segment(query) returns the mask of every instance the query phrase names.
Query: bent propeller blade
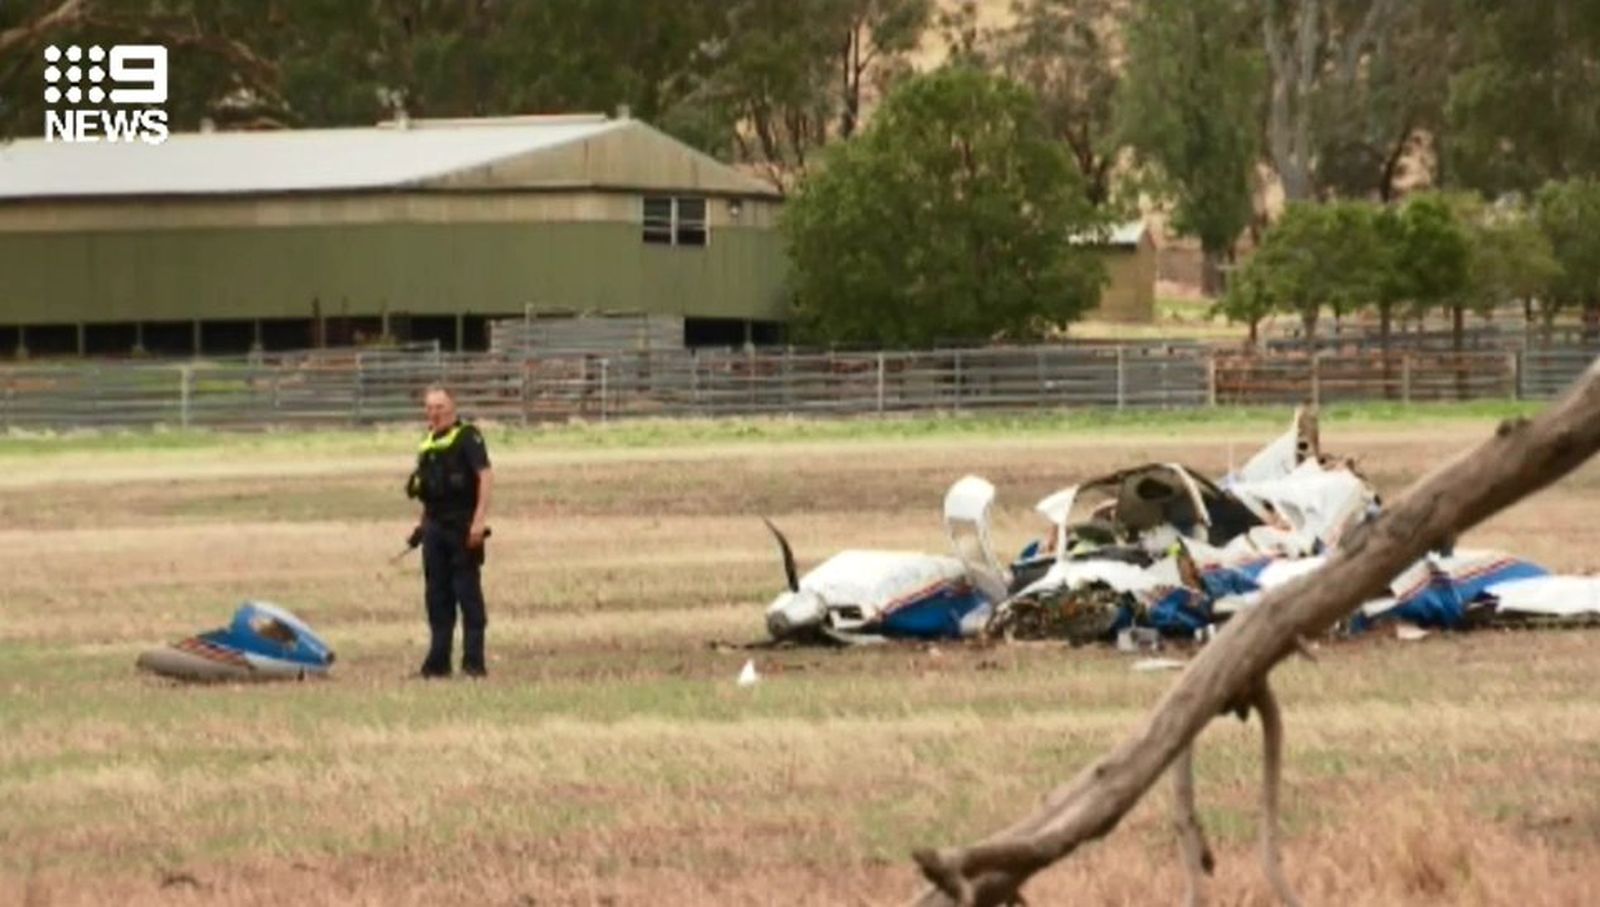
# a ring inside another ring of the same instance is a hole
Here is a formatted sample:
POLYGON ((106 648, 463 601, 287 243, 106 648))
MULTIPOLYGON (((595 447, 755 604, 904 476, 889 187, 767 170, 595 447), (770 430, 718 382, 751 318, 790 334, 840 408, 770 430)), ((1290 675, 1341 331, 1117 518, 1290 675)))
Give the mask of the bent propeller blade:
POLYGON ((763 522, 776 538, 781 548, 788 587, 791 592, 799 592, 799 587, 798 573, 794 556, 790 545, 783 533, 769 520, 763 516, 763 522))

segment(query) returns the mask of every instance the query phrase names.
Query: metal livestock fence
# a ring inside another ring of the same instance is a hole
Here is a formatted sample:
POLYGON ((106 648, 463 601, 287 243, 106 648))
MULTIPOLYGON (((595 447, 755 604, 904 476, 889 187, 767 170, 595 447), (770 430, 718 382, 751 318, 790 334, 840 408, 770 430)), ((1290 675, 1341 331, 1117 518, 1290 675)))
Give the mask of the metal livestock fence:
POLYGON ((672 350, 547 355, 447 354, 430 347, 395 350, 348 350, 191 362, 22 365, 0 368, 0 430, 152 425, 245 429, 284 425, 363 425, 415 419, 420 389, 435 381, 452 387, 463 410, 475 418, 518 423, 658 417, 772 414, 882 414, 927 411, 1090 407, 1120 409, 1378 400, 1415 401, 1549 398, 1555 396, 1597 357, 1595 349, 1573 348, 1452 352, 1424 351, 1250 355, 1218 348, 1143 345, 1040 346, 907 352, 688 351, 672 350))

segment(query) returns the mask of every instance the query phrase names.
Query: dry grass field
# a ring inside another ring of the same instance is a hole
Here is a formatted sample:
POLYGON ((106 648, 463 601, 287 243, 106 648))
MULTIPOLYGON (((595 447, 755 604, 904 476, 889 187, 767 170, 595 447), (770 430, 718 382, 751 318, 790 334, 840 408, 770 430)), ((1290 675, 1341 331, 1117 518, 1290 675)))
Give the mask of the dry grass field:
MULTIPOLYGON (((1099 470, 1147 459, 1179 459, 1215 473, 1278 431, 1277 413, 1211 423, 1193 418, 1093 429, 1043 423, 868 431, 774 424, 708 429, 490 433, 500 480, 488 568, 490 679, 411 680, 425 641, 417 560, 391 567, 414 515, 400 492, 412 433, 221 439, 12 440, 0 452, 0 904, 894 904, 916 890, 910 847, 970 839, 1013 817, 1127 731, 1173 678, 1133 673, 1127 656, 1051 645, 757 652, 764 682, 746 691, 732 682, 748 653, 729 647, 761 638, 761 610, 782 578, 761 514, 787 529, 805 565, 849 545, 944 550, 938 510, 945 485, 966 472, 983 473, 1001 488, 998 539, 1010 553, 1035 531, 1036 498, 1099 470), (140 649, 220 624, 248 596, 284 603, 318 628, 339 651, 333 680, 273 685, 176 686, 133 671, 140 649)), ((1310 904, 1578 905, 1600 898, 1600 633, 1571 631, 1324 643, 1319 664, 1289 663, 1279 673, 1289 732, 1286 803, 1288 873, 1310 904)), ((1161 790, 1113 834, 1035 882, 1035 904, 1175 903, 1181 886, 1161 790)), ((1219 720, 1205 735, 1197 762, 1203 811, 1218 841, 1217 904, 1269 904, 1252 853, 1258 739, 1253 728, 1219 720)), ((1564 570, 1600 569, 1600 462, 1470 534, 1463 545, 1505 547, 1564 570)), ((1489 431, 1491 421, 1433 414, 1413 420, 1325 419, 1325 446, 1355 454, 1388 494, 1489 431)))

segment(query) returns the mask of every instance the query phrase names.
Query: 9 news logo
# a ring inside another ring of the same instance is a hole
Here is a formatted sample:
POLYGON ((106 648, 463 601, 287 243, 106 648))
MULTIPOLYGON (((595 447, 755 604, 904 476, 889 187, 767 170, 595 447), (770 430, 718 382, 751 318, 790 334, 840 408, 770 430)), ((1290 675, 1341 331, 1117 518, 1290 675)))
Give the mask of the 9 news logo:
POLYGON ((47 105, 45 139, 54 142, 124 142, 143 141, 151 145, 163 143, 169 135, 166 111, 158 107, 167 100, 167 48, 159 45, 115 45, 110 47, 69 45, 64 48, 52 45, 44 49, 44 99, 47 105))

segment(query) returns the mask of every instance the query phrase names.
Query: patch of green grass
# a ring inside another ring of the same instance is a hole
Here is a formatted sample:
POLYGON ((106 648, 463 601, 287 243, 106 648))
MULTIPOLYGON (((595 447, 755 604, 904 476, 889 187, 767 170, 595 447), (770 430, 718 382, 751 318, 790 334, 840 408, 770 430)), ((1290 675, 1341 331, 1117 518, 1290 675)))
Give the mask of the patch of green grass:
POLYGON ((1165 297, 1155 299, 1155 314, 1158 322, 1176 321, 1181 322, 1200 322, 1207 323, 1212 321, 1212 310, 1216 301, 1208 298, 1165 297))
MULTIPOLYGON (((1285 426, 1293 409, 1285 406, 1221 406, 1163 410, 1068 409, 994 412, 953 412, 881 417, 843 418, 776 417, 711 419, 648 419, 611 423, 573 423, 554 426, 485 425, 488 436, 495 450, 644 449, 703 445, 935 440, 968 438, 1033 437, 1106 431, 1162 433, 1190 426, 1221 431, 1285 426)), ((390 455, 410 449, 416 430, 387 426, 369 429, 277 430, 248 434, 195 430, 17 432, 0 435, 0 458, 74 453, 175 452, 225 451, 241 454, 390 455)), ((1322 409, 1323 421, 1343 425, 1386 424, 1493 419, 1530 415, 1544 406, 1530 401, 1474 401, 1461 403, 1338 403, 1322 409)))

